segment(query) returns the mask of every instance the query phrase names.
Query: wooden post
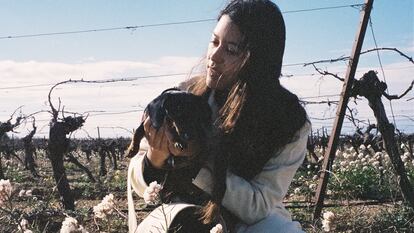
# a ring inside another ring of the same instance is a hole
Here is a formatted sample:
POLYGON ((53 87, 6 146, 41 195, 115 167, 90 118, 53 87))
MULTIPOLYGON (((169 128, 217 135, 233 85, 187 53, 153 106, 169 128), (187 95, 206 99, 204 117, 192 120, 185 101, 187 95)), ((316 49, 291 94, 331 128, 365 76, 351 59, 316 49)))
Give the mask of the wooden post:
POLYGON ((365 0, 365 9, 361 13, 361 18, 359 28, 357 32, 349 62, 341 94, 340 100, 336 114, 336 116, 328 144, 328 148, 324 156, 324 160, 315 197, 315 207, 313 217, 314 223, 319 218, 321 213, 329 176, 329 172, 333 162, 345 114, 350 94, 350 92, 354 78, 361 50, 373 3, 373 0, 365 0))
POLYGON ((97 127, 98 139, 100 139, 100 130, 98 125, 97 127))

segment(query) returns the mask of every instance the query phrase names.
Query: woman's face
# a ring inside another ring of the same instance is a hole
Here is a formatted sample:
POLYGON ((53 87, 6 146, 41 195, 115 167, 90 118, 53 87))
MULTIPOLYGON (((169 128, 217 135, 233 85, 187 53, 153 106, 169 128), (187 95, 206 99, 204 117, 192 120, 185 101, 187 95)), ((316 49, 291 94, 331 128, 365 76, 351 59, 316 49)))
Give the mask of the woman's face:
POLYGON ((241 67, 245 58, 245 53, 241 50, 240 45, 242 41, 242 36, 237 25, 233 23, 228 15, 223 15, 218 22, 215 28, 210 42, 208 47, 207 56, 207 77, 206 82, 207 86, 213 89, 222 90, 230 88, 235 82, 237 78, 235 74, 241 67))

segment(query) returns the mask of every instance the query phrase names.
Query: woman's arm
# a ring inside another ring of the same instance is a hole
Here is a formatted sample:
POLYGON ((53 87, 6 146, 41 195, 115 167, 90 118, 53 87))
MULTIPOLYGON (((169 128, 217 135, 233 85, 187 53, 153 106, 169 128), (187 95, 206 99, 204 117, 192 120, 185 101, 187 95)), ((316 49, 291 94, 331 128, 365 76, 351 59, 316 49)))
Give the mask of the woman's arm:
POLYGON ((138 195, 142 197, 145 190, 152 181, 157 181, 159 184, 164 177, 165 171, 160 169, 163 165, 168 157, 171 143, 169 143, 168 138, 169 136, 165 129, 165 125, 162 125, 158 130, 151 127, 151 122, 148 116, 144 120, 145 138, 147 139, 149 147, 147 152, 141 151, 130 161, 128 171, 128 182, 133 189, 138 195))
MULTIPOLYGON (((226 185, 226 190, 222 204, 230 211, 238 217, 245 223, 250 224, 257 222, 272 213, 280 213, 283 217, 290 218, 288 213, 283 206, 282 201, 287 192, 289 186, 297 170, 302 163, 305 156, 307 139, 311 126, 308 122, 298 131, 296 140, 291 143, 286 145, 282 151, 268 161, 262 171, 252 180, 248 181, 230 172, 227 172, 226 185)), ((206 170, 202 170, 193 182, 198 186, 207 192, 211 192, 211 180, 207 177, 211 174, 206 170)))
POLYGON ((134 191, 136 193, 141 197, 143 197, 143 194, 145 190, 148 186, 149 185, 145 182, 143 174, 144 158, 146 152, 144 152, 140 151, 137 155, 132 158, 129 164, 128 171, 128 176, 127 180, 129 184, 128 184, 134 191))

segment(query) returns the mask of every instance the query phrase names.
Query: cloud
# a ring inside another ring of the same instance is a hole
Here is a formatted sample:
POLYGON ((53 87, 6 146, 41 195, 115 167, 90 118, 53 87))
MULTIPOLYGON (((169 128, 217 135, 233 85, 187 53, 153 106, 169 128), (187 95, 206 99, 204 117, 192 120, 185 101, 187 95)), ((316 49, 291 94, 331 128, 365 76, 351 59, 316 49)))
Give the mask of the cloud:
POLYGON ((8 60, 6 61, 0 61, 0 72, 4 78, 5 84, 9 83, 34 84, 56 82, 71 78, 76 79, 82 78, 91 80, 94 79, 100 79, 111 78, 115 76, 136 74, 144 73, 150 70, 156 70, 160 66, 155 63, 151 63, 128 61, 115 61, 93 62, 89 62, 77 64, 60 63, 52 62, 39 62, 35 61, 19 62, 8 60))
POLYGON ((406 52, 414 52, 414 41, 412 41, 410 46, 409 46, 405 48, 404 49, 403 53, 405 51, 406 52))
MULTIPOLYGON (((47 103, 47 96, 52 85, 70 79, 98 80, 153 76, 180 73, 189 73, 192 67, 198 63, 199 58, 189 57, 173 57, 169 56, 150 61, 126 61, 122 60, 112 61, 89 61, 76 64, 67 63, 30 61, 20 62, 9 60, 0 61, 0 80, 2 84, 0 88, 0 103, 3 110, 0 114, 0 121, 6 120, 17 107, 24 105, 22 112, 27 114, 42 110, 49 110, 47 103), (16 87, 39 85, 45 86, 37 86, 21 88, 16 87)), ((102 84, 88 84, 82 83, 61 85, 52 92, 52 104, 57 107, 59 98, 67 111, 82 113, 93 110, 104 111, 108 113, 121 112, 140 109, 163 90, 177 84, 185 79, 187 75, 156 77, 141 79, 129 82, 122 82, 102 84)), ((89 131, 102 124, 125 127, 132 130, 136 125, 140 112, 133 112, 129 114, 117 115, 106 115, 90 117, 84 127, 89 131)), ((49 118, 47 114, 39 115, 39 122, 47 122, 49 118)), ((27 130, 21 130, 22 134, 27 130)), ((123 134, 128 133, 124 130, 123 134)))
MULTIPOLYGON (((27 114, 42 110, 49 110, 47 103, 47 96, 51 86, 55 83, 70 79, 101 80, 106 79, 182 73, 186 74, 190 72, 194 66, 200 65, 200 57, 179 57, 167 56, 150 61, 89 61, 77 64, 52 62, 42 62, 34 61, 18 62, 11 60, 0 61, 0 80, 2 84, 0 88, 0 103, 2 107, 0 114, 0 121, 6 120, 17 107, 23 105, 22 112, 27 114), (51 85, 23 88, 6 88, 8 87, 25 86, 49 83, 51 85)), ((104 115, 91 115, 83 127, 92 136, 97 136, 96 127, 102 126, 109 127, 101 130, 101 137, 120 136, 129 136, 128 132, 119 128, 126 128, 131 130, 138 125, 142 109, 146 104, 163 90, 173 86, 186 79, 187 75, 168 76, 137 79, 133 81, 102 84, 68 84, 60 86, 52 92, 53 105, 58 106, 58 97, 67 111, 82 113, 90 111, 103 111, 104 115), (134 111, 129 113, 122 112, 134 111)), ((281 78, 282 84, 301 98, 305 97, 332 94, 340 94, 342 87, 342 82, 330 77, 322 77, 311 67, 299 68, 285 67, 282 73, 293 74, 293 78, 281 78)), ((391 94, 399 94, 403 92, 412 80, 413 65, 407 61, 384 65, 388 87, 391 94)), ((317 118, 335 117, 335 106, 319 105, 307 106, 309 116, 317 118)), ((409 102, 403 100, 393 101, 395 114, 413 115, 414 111, 409 102)), ((358 117, 362 119, 372 119, 372 113, 366 103, 361 101, 358 105, 359 111, 358 117)), ((344 78, 346 70, 346 64, 328 64, 328 70, 344 78)), ((42 133, 47 134, 47 124, 50 119, 50 115, 46 113, 37 116, 39 124, 43 127, 42 133)), ((381 72, 380 67, 360 66, 356 76, 360 77, 365 72, 371 69, 381 72)), ((314 126, 325 124, 331 123, 314 121, 314 126)), ((19 129, 20 136, 24 136, 26 129, 19 129)), ((329 99, 329 98, 310 99, 314 101, 329 99)), ((336 100, 340 97, 329 97, 330 100, 336 100)), ((410 92, 406 98, 412 97, 414 93, 410 92)), ((85 136, 81 131, 77 136, 85 136)), ((384 105, 388 106, 384 99, 384 105)))

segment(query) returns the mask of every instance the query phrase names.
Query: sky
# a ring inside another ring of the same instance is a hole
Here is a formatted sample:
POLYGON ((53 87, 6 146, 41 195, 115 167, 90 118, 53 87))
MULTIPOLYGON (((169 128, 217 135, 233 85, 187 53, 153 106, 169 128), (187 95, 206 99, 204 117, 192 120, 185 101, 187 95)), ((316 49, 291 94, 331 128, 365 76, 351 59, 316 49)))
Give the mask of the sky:
MULTIPOLYGON (((47 137, 50 116, 47 98, 50 88, 56 83, 71 79, 98 80, 126 79, 131 81, 104 83, 73 83, 60 85, 52 92, 51 99, 56 108, 60 101, 67 115, 73 112, 89 115, 83 128, 74 133, 73 137, 99 137, 111 137, 130 136, 132 130, 138 126, 142 111, 146 104, 163 90, 185 80, 199 64, 204 55, 219 12, 227 1, 223 0, 196 1, 192 0, 168 1, 142 1, 76 0, 66 1, 0 0, 0 122, 8 121, 15 110, 19 113, 27 115, 40 111, 34 115, 38 129, 37 137, 47 137)), ((350 55, 360 20, 360 11, 363 0, 282 0, 276 1, 284 15, 287 33, 286 48, 281 83, 304 101, 338 101, 343 83, 331 77, 322 77, 310 66, 303 67, 303 63, 336 58, 350 55)), ((362 51, 377 47, 389 47, 398 49, 410 57, 414 56, 414 0, 375 0, 371 16, 371 25, 367 30, 362 51)), ((368 70, 376 70, 380 79, 387 81, 389 94, 401 94, 413 80, 414 64, 393 51, 362 54, 355 78, 361 77, 368 70)), ((384 105, 390 120, 403 132, 414 133, 414 91, 410 91, 403 99, 390 102, 383 98, 384 105)), ((325 127, 330 132, 336 112, 336 105, 310 104, 305 106, 315 130, 325 127)), ((357 111, 353 113, 361 122, 359 127, 365 127, 367 123, 376 123, 367 101, 361 98, 350 102, 349 106, 357 111)), ((344 77, 348 62, 318 64, 320 68, 344 77)), ((9 135, 20 137, 27 135, 32 126, 30 119, 9 135)), ((345 120, 342 133, 355 132, 355 126, 345 120)))

